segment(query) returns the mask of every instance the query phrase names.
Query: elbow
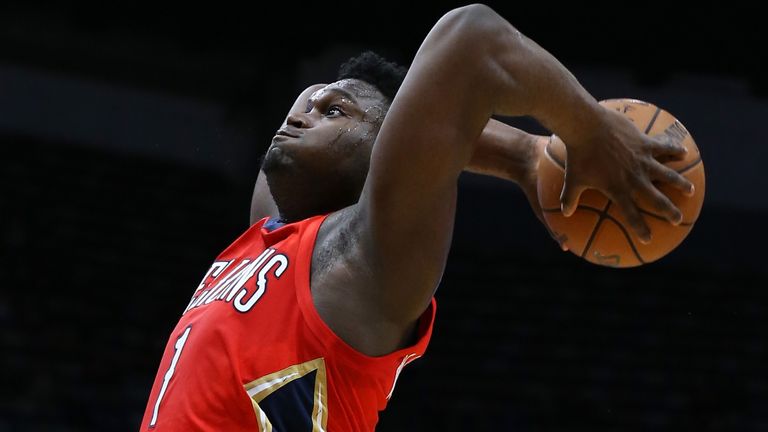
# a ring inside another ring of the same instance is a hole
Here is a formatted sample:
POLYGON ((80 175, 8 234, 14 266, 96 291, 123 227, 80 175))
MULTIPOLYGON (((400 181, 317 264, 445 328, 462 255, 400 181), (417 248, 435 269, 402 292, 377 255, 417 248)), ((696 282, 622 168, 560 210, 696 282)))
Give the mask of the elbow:
POLYGON ((506 33, 511 31, 516 32, 510 23, 487 5, 477 3, 457 8, 450 11, 444 15, 442 19, 446 20, 459 31, 469 37, 483 37, 484 43, 506 33))
POLYGON ((532 53, 532 46, 522 34, 505 19, 488 6, 481 4, 473 4, 452 10, 441 19, 445 25, 444 38, 440 38, 444 52, 453 57, 457 69, 471 80, 479 91, 485 90, 491 102, 493 112, 497 112, 505 97, 511 90, 519 85, 517 78, 528 66, 532 53))
POLYGON ((504 18, 487 5, 477 3, 457 8, 450 11, 441 18, 436 27, 443 26, 441 33, 445 35, 444 42, 451 45, 452 50, 464 50, 464 54, 495 57, 500 53, 511 48, 510 42, 521 40, 521 34, 504 18))
POLYGON ((484 4, 479 3, 476 3, 456 8, 446 13, 446 16, 453 15, 457 15, 467 17, 474 19, 486 19, 491 18, 498 15, 492 8, 484 4))

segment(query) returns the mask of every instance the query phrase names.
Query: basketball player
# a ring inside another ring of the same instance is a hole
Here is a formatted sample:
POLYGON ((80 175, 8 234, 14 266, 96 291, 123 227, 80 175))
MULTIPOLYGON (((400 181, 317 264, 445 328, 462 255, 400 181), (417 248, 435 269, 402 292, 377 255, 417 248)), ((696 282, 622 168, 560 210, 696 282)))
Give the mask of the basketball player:
POLYGON ((140 430, 177 431, 372 431, 391 396, 402 368, 423 354, 430 338, 436 306, 433 296, 441 279, 451 243, 459 174, 466 169, 518 182, 536 210, 536 166, 544 141, 491 119, 494 114, 510 116, 531 115, 568 143, 568 161, 561 206, 566 214, 572 213, 581 192, 588 187, 599 189, 619 205, 640 237, 648 241, 650 234, 638 212, 637 199, 648 198, 671 223, 680 222, 680 212, 651 182, 660 180, 688 192, 693 186, 683 177, 659 163, 658 158, 679 158, 685 151, 676 143, 658 141, 642 134, 620 114, 602 108, 556 59, 484 5, 471 5, 445 14, 428 33, 401 84, 402 69, 368 52, 343 66, 339 81, 309 87, 298 98, 265 155, 252 200, 251 227, 218 256, 199 284, 168 342, 147 405, 140 430))

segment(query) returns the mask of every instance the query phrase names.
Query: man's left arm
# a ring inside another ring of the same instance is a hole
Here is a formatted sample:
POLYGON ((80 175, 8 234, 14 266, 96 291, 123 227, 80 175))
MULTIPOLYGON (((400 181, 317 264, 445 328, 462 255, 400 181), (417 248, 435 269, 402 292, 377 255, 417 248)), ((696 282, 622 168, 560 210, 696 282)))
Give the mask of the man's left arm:
POLYGON ((473 153, 469 162, 463 169, 469 172, 491 176, 514 182, 524 188, 531 185, 531 180, 536 180, 536 171, 540 151, 548 140, 547 136, 531 134, 494 119, 490 119, 476 142, 473 153))
POLYGON ((490 119, 476 142, 472 156, 464 171, 495 177, 516 183, 525 194, 534 213, 542 223, 554 240, 559 243, 562 250, 567 250, 549 230, 544 219, 538 197, 537 189, 539 160, 544 153, 544 149, 549 140, 549 136, 531 134, 494 119, 490 119))

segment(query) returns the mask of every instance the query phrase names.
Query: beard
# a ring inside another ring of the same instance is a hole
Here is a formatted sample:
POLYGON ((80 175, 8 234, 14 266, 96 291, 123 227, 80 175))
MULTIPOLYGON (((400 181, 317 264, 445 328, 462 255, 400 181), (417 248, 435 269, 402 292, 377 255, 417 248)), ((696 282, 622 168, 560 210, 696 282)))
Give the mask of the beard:
POLYGON ((261 169, 264 173, 270 192, 279 212, 280 218, 292 222, 342 209, 358 201, 367 172, 367 165, 365 172, 359 172, 352 176, 350 172, 340 173, 332 169, 326 170, 321 165, 311 164, 301 164, 281 148, 277 147, 271 147, 261 159, 261 169))
POLYGON ((263 156, 262 155, 260 169, 264 171, 267 174, 275 171, 288 165, 292 162, 292 158, 286 154, 285 150, 279 147, 271 146, 263 156))
POLYGON ((278 209, 280 218, 288 222, 293 222, 326 212, 329 201, 327 193, 331 192, 321 187, 322 183, 315 179, 324 177, 322 173, 314 172, 313 167, 302 164, 282 148, 277 146, 271 146, 261 159, 261 169, 265 175, 266 181, 273 199, 278 209))

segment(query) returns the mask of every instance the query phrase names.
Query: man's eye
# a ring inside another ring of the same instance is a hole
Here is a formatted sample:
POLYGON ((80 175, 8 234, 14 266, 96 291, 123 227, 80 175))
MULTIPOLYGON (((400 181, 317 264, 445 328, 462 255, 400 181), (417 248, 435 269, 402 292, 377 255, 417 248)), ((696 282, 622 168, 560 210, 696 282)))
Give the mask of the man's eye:
POLYGON ((345 113, 336 105, 331 105, 327 110, 325 114, 327 115, 325 116, 330 116, 334 117, 339 115, 343 115, 345 113))

